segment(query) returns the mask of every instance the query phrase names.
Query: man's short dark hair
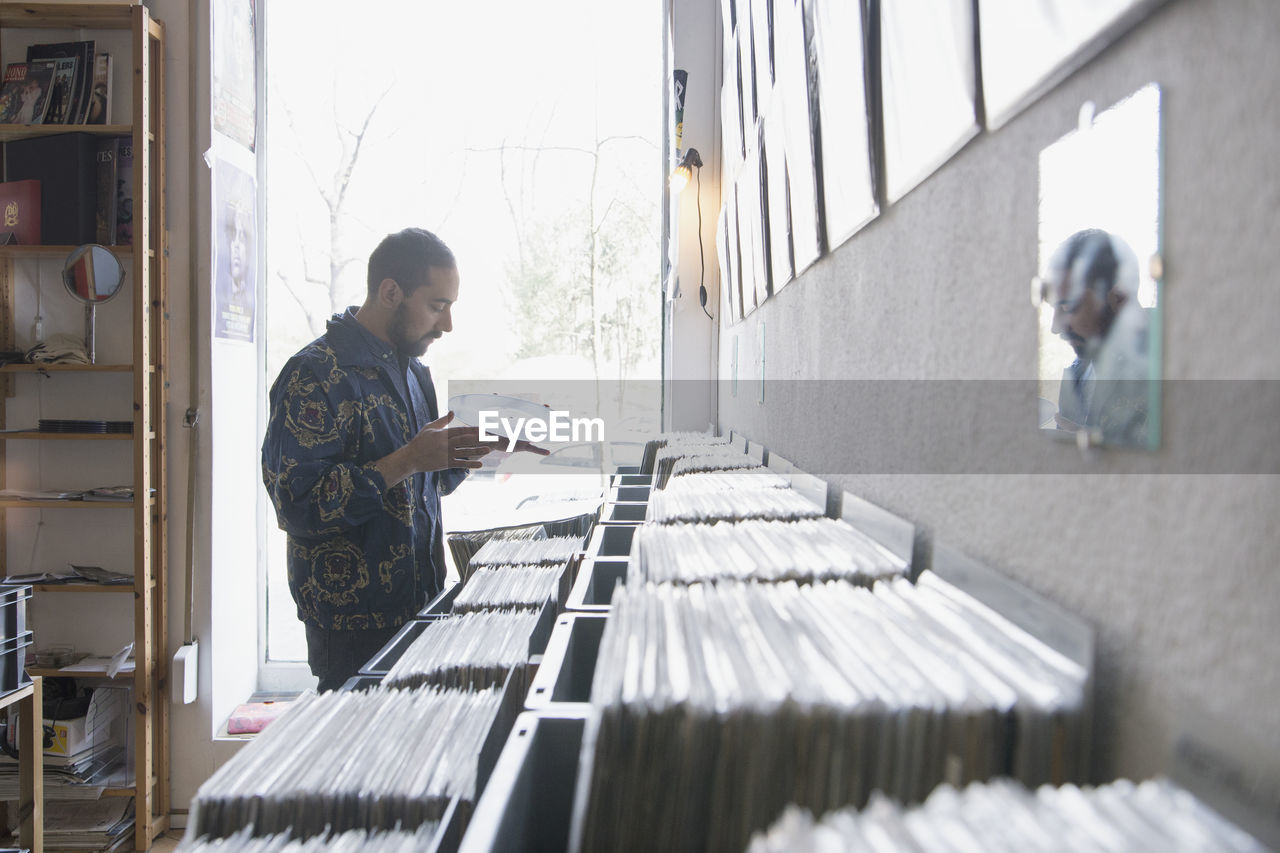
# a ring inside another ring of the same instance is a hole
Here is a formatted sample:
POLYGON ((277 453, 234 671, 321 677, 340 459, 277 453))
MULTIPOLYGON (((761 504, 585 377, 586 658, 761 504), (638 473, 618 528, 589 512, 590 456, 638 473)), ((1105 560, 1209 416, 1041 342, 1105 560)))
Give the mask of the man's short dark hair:
POLYGON ((454 269, 457 263, 452 252, 441 239, 432 233, 420 228, 407 228, 386 236, 373 251, 368 261, 367 286, 369 296, 374 295, 381 281, 388 278, 395 280, 407 296, 426 282, 426 271, 430 268, 454 269))

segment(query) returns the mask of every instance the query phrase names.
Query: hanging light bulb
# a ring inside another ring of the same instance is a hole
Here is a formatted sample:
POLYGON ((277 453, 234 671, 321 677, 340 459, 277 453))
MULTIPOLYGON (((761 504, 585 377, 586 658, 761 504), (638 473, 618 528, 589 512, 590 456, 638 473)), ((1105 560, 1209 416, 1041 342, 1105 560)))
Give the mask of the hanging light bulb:
POLYGON ((694 168, 701 168, 703 164, 700 155, 696 149, 690 148, 686 152, 679 164, 672 172, 669 182, 672 194, 678 195, 687 185, 692 178, 694 168))

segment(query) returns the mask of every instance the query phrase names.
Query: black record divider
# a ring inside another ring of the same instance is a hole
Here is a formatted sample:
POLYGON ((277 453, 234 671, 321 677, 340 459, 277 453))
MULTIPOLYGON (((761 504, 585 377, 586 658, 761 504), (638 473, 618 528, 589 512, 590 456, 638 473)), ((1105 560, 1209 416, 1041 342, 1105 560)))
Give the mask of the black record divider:
POLYGON ((559 616, 552 631, 541 665, 531 683, 524 707, 528 710, 559 712, 589 705, 591 687, 608 613, 566 613, 559 616))
POLYGON ((460 849, 463 853, 545 851, 562 851, 569 848, 570 818, 573 806, 583 736, 590 710, 557 712, 526 712, 518 716, 476 808, 460 849))
POLYGON ((628 569, 628 560, 624 558, 596 558, 585 560, 567 600, 566 609, 573 612, 606 612, 610 609, 612 596, 616 585, 620 584, 625 585, 628 569))
POLYGON ((437 621, 441 616, 419 617, 406 622, 394 636, 358 670, 358 675, 384 677, 431 622, 437 621))
POLYGON ((616 523, 633 524, 642 523, 646 520, 648 505, 647 501, 617 502, 607 502, 602 509, 599 523, 606 524, 612 524, 616 523))
POLYGON ((463 586, 462 582, 455 582, 449 585, 426 605, 423 610, 419 612, 418 617, 422 617, 445 614, 451 612, 453 603, 463 586))

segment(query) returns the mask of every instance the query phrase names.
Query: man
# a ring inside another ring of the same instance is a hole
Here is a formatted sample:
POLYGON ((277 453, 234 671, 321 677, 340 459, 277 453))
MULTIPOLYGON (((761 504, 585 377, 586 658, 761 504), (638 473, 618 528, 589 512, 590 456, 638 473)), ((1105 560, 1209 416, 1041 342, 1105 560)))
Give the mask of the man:
MULTIPOLYGON (((282 529, 288 533, 288 572, 290 588, 306 630, 309 663, 322 691, 339 687, 444 585, 445 569, 440 497, 451 492, 494 445, 479 441, 477 428, 451 427, 452 412, 440 418, 429 372, 419 360, 430 344, 452 329, 451 307, 458 297, 459 281, 454 255, 438 237, 422 229, 407 229, 386 237, 369 257, 366 302, 330 319, 326 332, 285 364, 271 391, 269 421, 262 451, 263 477, 282 529)), ((518 449, 547 452, 523 443, 518 449)))
POLYGON ((1148 316, 1137 300, 1137 259, 1131 249, 1119 238, 1095 228, 1074 233, 1056 250, 1049 263, 1047 273, 1048 296, 1054 308, 1052 331, 1070 344, 1077 358, 1064 372, 1056 422, 1061 429, 1096 431, 1108 442, 1131 444, 1147 444, 1147 414, 1151 368, 1148 344, 1148 316))

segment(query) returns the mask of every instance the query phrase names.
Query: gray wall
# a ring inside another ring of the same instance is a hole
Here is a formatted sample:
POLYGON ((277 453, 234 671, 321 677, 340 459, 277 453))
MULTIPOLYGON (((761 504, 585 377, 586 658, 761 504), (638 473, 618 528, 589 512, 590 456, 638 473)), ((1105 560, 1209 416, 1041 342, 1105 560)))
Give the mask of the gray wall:
MULTIPOLYGON (((1165 377, 1175 379, 1280 379, 1277 213, 1280 207, 1276 146, 1280 123, 1280 4, 1270 0, 1173 0, 1000 130, 983 134, 913 192, 743 322, 721 330, 721 377, 737 337, 741 365, 758 365, 759 323, 766 324, 766 379, 1027 379, 1035 376, 1036 320, 1028 301, 1029 281, 1037 268, 1037 152, 1072 128, 1081 102, 1092 99, 1102 110, 1152 80, 1164 89, 1165 377)), ((1094 623, 1099 636, 1095 776, 1145 777, 1169 769, 1175 740, 1189 731, 1216 748, 1244 747, 1246 773, 1280 779, 1280 668, 1274 663, 1280 622, 1280 585, 1275 556, 1280 518, 1280 476, 1140 473, 1148 459, 1137 453, 1109 452, 1088 460, 1072 447, 1023 438, 1025 424, 1009 424, 1008 452, 1030 472, 1047 459, 1057 474, 831 474, 840 485, 918 523, 925 551, 942 541, 1005 572, 1094 623)), ((813 473, 825 472, 831 441, 856 440, 859 425, 876 421, 879 413, 855 399, 834 399, 820 411, 789 411, 785 391, 759 405, 750 386, 733 397, 724 386, 719 396, 720 427, 740 431, 813 473)), ((1275 439, 1277 411, 1263 407, 1264 424, 1233 409, 1205 413, 1167 399, 1159 463, 1236 444, 1243 428, 1275 439)), ((958 416, 953 428, 963 435, 969 419, 958 416)))

